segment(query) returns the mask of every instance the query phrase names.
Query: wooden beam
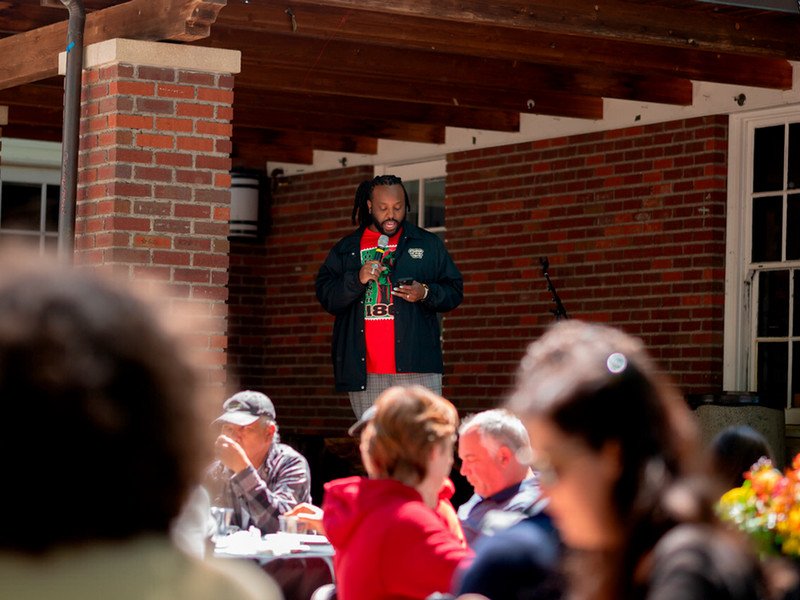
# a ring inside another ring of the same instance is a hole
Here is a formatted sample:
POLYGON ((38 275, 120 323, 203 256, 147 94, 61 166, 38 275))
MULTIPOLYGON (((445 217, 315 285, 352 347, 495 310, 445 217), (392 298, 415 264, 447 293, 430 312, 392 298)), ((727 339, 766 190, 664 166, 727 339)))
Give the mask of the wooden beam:
MULTIPOLYGON (((466 22, 485 25, 499 25, 533 31, 581 35, 660 45, 795 59, 800 58, 800 49, 796 41, 800 16, 781 12, 746 9, 697 1, 665 2, 632 2, 625 0, 605 0, 599 3, 579 0, 500 0, 490 3, 480 0, 320 0, 308 4, 352 10, 367 10, 395 16, 427 17, 453 22, 466 22)), ((265 0, 251 0, 261 4, 265 0)))
MULTIPOLYGON (((482 58, 373 44, 344 42, 332 40, 322 45, 319 40, 290 34, 274 34, 267 36, 250 32, 241 32, 217 26, 212 43, 227 46, 235 42, 242 51, 243 60, 262 69, 265 78, 271 78, 273 65, 306 68, 309 75, 324 72, 343 79, 390 73, 397 83, 396 99, 406 98, 402 89, 406 81, 431 81, 453 86, 457 85, 496 89, 527 94, 533 83, 539 91, 554 90, 564 94, 605 97, 689 106, 692 101, 692 86, 690 80, 671 77, 634 75, 597 68, 587 71, 564 65, 558 68, 513 60, 482 58)), ((424 93, 415 99, 424 101, 424 93)))
POLYGON ((356 97, 339 96, 317 92, 311 93, 295 93, 276 90, 265 94, 236 89, 234 104, 236 113, 252 111, 263 113, 273 109, 284 110, 294 110, 302 106, 303 110, 327 114, 329 119, 341 115, 349 117, 360 117, 370 119, 388 119, 400 121, 509 132, 519 132, 520 114, 514 111, 485 110, 451 106, 431 105, 410 101, 384 100, 367 100, 356 97))
POLYGON ((1 127, 2 131, 3 137, 25 139, 39 141, 58 142, 62 142, 62 129, 61 125, 55 126, 35 124, 21 124, 10 122, 8 124, 1 127))
POLYGON ((235 125, 232 138, 233 146, 232 160, 234 164, 244 163, 252 167, 263 168, 265 161, 276 161, 303 164, 313 164, 313 149, 350 153, 377 154, 377 140, 352 136, 333 136, 324 134, 304 132, 293 132, 248 128, 235 125))
POLYGON ((356 78, 349 74, 335 74, 288 67, 274 67, 270 69, 270 78, 264 78, 263 66, 243 62, 241 72, 237 77, 237 86, 247 87, 267 93, 273 90, 284 90, 303 93, 321 92, 328 94, 388 100, 404 100, 415 98, 430 104, 446 106, 458 106, 489 110, 493 109, 578 118, 602 119, 603 101, 601 97, 577 96, 573 94, 539 89, 535 82, 531 82, 528 91, 478 88, 470 83, 441 83, 422 80, 400 84, 391 74, 381 75, 366 74, 356 78))
POLYGON ((9 108, 9 114, 8 119, 10 124, 32 127, 42 127, 61 128, 63 123, 63 109, 61 105, 55 106, 26 106, 22 105, 8 104, 9 108))
MULTIPOLYGON (((702 51, 694 47, 658 46, 614 39, 513 27, 505 27, 493 22, 447 21, 409 13, 392 13, 391 27, 385 27, 386 14, 304 0, 292 2, 297 34, 326 40, 335 35, 335 39, 366 43, 376 43, 475 56, 513 59, 545 65, 599 68, 610 71, 678 77, 701 81, 736 84, 788 90, 792 84, 792 67, 787 60, 722 52, 717 49, 702 51)), ((259 3, 255 0, 249 4, 234 3, 221 14, 216 25, 263 32, 291 33, 291 22, 283 7, 273 3, 259 3)), ((212 39, 218 34, 215 26, 212 39)))
POLYGON ((257 145, 233 142, 232 164, 238 167, 252 168, 261 170, 265 168, 266 161, 313 165, 313 146, 274 146, 267 144, 257 144, 257 145))
POLYGON ((56 107, 63 108, 64 81, 62 77, 56 77, 34 84, 30 84, 24 85, 11 89, 0 90, 0 104, 10 104, 24 106, 33 106, 56 107))
POLYGON ((285 110, 271 109, 253 114, 252 112, 237 116, 236 124, 245 127, 270 129, 288 131, 300 131, 379 138, 426 143, 440 144, 445 142, 445 127, 441 125, 433 125, 421 123, 408 123, 390 120, 377 120, 347 117, 339 115, 334 118, 325 113, 317 113, 304 110, 285 110))
POLYGON ((6 2, 0 1, 0 33, 7 35, 13 35, 66 19, 68 15, 67 8, 60 0, 56 0, 60 8, 43 6, 36 2, 6 2))
POLYGON ((338 152, 377 154, 377 139, 350 135, 332 135, 320 133, 258 129, 243 127, 236 125, 233 133, 234 143, 258 145, 260 144, 275 147, 285 146, 290 147, 307 147, 338 152))
MULTIPOLYGON (((117 38, 157 41, 168 40, 189 41, 207 37, 219 10, 226 5, 227 0, 130 0, 130 1, 87 14, 84 35, 84 45, 117 38)), ((65 49, 68 25, 67 20, 8 37, 0 39, 0 90, 58 75, 58 54, 65 49)))

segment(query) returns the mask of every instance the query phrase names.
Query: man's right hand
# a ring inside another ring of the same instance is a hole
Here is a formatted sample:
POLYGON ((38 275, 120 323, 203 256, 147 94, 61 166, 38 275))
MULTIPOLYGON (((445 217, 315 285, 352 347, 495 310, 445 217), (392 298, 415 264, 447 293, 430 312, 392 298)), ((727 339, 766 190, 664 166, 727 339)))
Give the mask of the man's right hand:
POLYGON ((244 450, 238 443, 231 438, 225 435, 220 435, 215 442, 215 453, 217 458, 228 468, 238 473, 252 464, 244 450))
POLYGON ((377 282, 380 275, 387 267, 383 266, 379 261, 375 260, 364 262, 359 272, 359 279, 362 284, 366 285, 371 279, 377 282))

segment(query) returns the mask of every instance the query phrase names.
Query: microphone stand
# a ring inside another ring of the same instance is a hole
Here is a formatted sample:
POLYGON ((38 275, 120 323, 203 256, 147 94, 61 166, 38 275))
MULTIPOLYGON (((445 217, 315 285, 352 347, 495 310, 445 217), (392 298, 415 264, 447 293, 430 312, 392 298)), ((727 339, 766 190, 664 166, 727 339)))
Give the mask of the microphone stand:
POLYGON ((547 282, 547 289, 552 293, 553 297, 552 301, 556 304, 556 309, 551 309, 550 312, 553 313, 558 321, 562 318, 566 320, 568 317, 563 305, 549 277, 548 271, 549 265, 549 261, 547 257, 541 258, 539 260, 542 266, 543 274, 547 282))

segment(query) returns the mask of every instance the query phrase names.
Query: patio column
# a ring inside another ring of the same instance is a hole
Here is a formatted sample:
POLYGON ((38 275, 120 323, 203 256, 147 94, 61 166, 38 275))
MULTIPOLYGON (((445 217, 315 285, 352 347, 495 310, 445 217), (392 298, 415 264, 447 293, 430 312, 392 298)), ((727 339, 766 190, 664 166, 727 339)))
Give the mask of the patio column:
MULTIPOLYGON (((200 350, 208 383, 221 386, 225 381, 227 334, 227 290, 229 251, 230 162, 234 74, 239 72, 240 52, 176 44, 114 39, 86 47, 84 59, 75 245, 75 264, 107 269, 144 285, 157 284, 168 292, 172 312, 201 319, 196 328, 195 346, 200 350)), ((65 55, 59 57, 63 73, 65 55)))

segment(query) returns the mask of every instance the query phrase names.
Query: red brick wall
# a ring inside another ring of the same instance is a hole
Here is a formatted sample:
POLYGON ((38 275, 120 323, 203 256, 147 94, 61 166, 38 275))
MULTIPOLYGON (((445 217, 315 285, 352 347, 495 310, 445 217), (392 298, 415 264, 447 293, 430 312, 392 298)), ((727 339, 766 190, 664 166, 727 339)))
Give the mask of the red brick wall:
POLYGON ((115 64, 85 70, 83 80, 78 199, 76 230, 76 263, 105 267, 144 285, 155 281, 167 290, 174 312, 199 316, 194 342, 206 366, 205 375, 209 383, 220 385, 225 382, 228 257, 229 249, 228 236, 232 99, 233 76, 140 65, 115 64))
POLYGON ((313 280, 332 245, 355 228, 350 220, 356 188, 361 181, 372 178, 372 167, 360 167, 287 178, 288 185, 277 187, 271 201, 271 227, 267 238, 260 242, 234 242, 231 248, 229 318, 229 373, 232 379, 238 379, 239 387, 255 389, 267 393, 275 403, 280 427, 288 433, 342 435, 354 419, 347 394, 335 393, 330 354, 330 345, 333 317, 324 311, 316 299, 313 280))
MULTIPOLYGON (((445 393, 464 413, 497 405, 509 390, 518 361, 527 346, 555 318, 548 312, 553 307, 538 257, 549 256, 551 278, 570 317, 612 324, 643 338, 653 354, 688 394, 721 390, 727 137, 727 117, 709 117, 453 154, 448 156, 446 244, 466 279, 464 304, 444 318, 445 393)), ((353 419, 346 394, 335 394, 329 352, 332 317, 323 312, 314 295, 313 280, 332 243, 353 229, 349 219, 357 183, 372 176, 372 168, 353 168, 292 178, 273 195, 273 229, 263 244, 233 244, 231 255, 229 364, 245 386, 265 390, 277 403, 281 426, 289 432, 341 435, 353 419)))
POLYGON ((727 117, 715 116, 454 154, 448 158, 447 197, 448 246, 465 277, 465 302, 446 322, 446 393, 465 411, 493 406, 509 390, 518 361, 527 346, 555 317, 547 311, 554 308, 538 258, 550 257, 550 276, 570 317, 611 324, 642 338, 665 370, 677 380, 686 394, 721 390, 724 279, 727 139, 727 117))

